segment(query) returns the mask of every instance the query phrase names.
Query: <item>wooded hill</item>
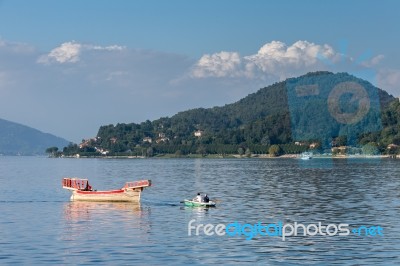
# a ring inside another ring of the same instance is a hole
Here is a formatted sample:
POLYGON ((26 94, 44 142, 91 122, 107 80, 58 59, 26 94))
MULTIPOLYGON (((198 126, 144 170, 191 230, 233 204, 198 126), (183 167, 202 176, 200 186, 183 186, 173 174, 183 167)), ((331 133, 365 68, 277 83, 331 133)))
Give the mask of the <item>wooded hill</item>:
POLYGON ((313 142, 313 148, 322 152, 330 151, 333 146, 346 146, 360 147, 367 144, 377 147, 381 152, 386 152, 389 144, 400 145, 400 107, 397 99, 366 81, 345 73, 314 72, 295 78, 291 78, 261 89, 234 103, 220 107, 206 108, 199 108, 181 112, 171 117, 165 117, 152 121, 146 121, 139 124, 132 123, 101 126, 96 137, 79 145, 71 144, 63 150, 65 155, 80 154, 88 155, 101 153, 109 155, 139 155, 152 156, 156 154, 171 154, 184 155, 192 153, 210 154, 267 153, 272 145, 278 145, 282 153, 298 153, 308 149, 313 142))

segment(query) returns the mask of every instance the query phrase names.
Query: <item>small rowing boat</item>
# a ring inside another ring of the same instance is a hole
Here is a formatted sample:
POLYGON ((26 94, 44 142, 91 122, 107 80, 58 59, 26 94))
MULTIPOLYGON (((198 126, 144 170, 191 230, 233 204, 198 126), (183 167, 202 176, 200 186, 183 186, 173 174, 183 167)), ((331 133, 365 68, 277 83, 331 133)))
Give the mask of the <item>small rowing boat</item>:
POLYGON ((85 201, 108 202, 140 202, 141 193, 145 187, 151 186, 151 180, 143 180, 131 182, 127 182, 121 189, 101 191, 93 190, 89 183, 88 179, 74 178, 62 178, 62 188, 72 191, 71 201, 85 201))
POLYGON ((195 207, 215 207, 216 205, 216 203, 212 201, 206 202, 201 202, 190 200, 185 199, 184 201, 184 205, 186 206, 195 207))

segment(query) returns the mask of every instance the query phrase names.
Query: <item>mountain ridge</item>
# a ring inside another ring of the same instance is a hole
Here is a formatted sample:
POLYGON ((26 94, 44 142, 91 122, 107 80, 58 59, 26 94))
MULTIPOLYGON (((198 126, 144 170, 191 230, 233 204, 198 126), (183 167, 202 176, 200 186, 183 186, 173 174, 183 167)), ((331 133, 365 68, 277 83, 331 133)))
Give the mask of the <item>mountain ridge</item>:
POLYGON ((0 154, 5 155, 45 155, 45 149, 51 146, 56 146, 61 148, 67 145, 70 142, 60 137, 55 136, 49 133, 45 133, 39 130, 25 125, 0 118, 0 154))

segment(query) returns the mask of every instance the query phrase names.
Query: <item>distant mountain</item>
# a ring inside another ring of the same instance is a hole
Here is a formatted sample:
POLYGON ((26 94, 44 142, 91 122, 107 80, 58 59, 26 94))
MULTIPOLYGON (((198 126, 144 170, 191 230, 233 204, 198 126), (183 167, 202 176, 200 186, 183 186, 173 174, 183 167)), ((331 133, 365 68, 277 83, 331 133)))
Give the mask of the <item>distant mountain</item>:
MULTIPOLYGON (((126 124, 108 125, 100 127, 96 138, 86 142, 80 149, 76 146, 67 148, 66 153, 108 151, 112 154, 128 152, 138 155, 165 153, 187 154, 192 153, 234 153, 247 151, 264 154, 272 144, 295 146, 295 142, 318 142, 317 146, 327 149, 333 144, 349 145, 356 146, 371 142, 378 143, 382 149, 397 138, 384 130, 388 126, 387 111, 397 118, 395 100, 393 96, 366 81, 346 73, 335 73, 320 71, 276 83, 261 89, 234 103, 220 107, 206 108, 199 108, 181 112, 171 117, 165 117, 157 120, 126 124)), ((398 119, 392 119, 390 127, 396 129, 398 119)), ((391 130, 396 134, 400 135, 399 131, 391 130)), ((297 152, 301 150, 291 151, 289 149, 285 152, 297 152)))
POLYGON ((46 148, 54 146, 61 148, 68 145, 68 141, 62 138, 54 136, 54 135, 42 132, 33 128, 9 121, 0 118, 0 154, 5 155, 40 155, 45 154, 46 148))

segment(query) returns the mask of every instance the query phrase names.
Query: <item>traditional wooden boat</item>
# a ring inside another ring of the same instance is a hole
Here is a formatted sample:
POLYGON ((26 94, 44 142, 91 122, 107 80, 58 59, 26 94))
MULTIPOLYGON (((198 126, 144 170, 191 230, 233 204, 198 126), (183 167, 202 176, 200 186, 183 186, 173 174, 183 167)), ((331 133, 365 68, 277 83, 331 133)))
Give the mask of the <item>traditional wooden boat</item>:
POLYGON ((109 202, 140 202, 141 193, 145 187, 151 186, 151 180, 143 180, 131 182, 127 182, 121 189, 102 191, 93 190, 89 183, 88 179, 74 178, 62 178, 62 184, 63 188, 72 191, 71 201, 86 201, 109 202))
POLYGON ((206 202, 202 202, 190 200, 185 199, 184 201, 184 205, 186 206, 195 207, 215 207, 216 205, 217 204, 213 201, 206 202))

